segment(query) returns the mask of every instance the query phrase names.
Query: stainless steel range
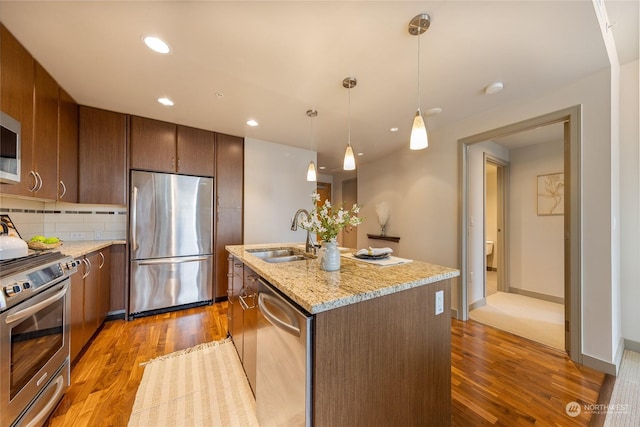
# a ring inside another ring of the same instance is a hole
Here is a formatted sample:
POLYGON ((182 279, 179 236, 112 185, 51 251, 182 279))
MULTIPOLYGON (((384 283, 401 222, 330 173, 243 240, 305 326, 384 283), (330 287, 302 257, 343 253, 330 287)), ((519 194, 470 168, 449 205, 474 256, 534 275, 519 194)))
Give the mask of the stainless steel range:
POLYGON ((58 252, 34 253, 26 257, 0 262, 0 427, 11 426, 42 426, 62 397, 69 385, 70 373, 69 361, 70 311, 70 276, 77 272, 78 262, 58 252))

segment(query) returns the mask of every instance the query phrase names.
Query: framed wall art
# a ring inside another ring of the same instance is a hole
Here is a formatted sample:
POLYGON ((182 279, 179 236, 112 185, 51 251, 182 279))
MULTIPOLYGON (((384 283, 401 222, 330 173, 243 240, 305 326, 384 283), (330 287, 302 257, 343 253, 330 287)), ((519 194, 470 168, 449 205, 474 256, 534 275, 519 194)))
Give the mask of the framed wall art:
POLYGON ((554 174, 538 175, 537 178, 537 216, 558 215, 564 215, 564 173, 552 173, 554 174))

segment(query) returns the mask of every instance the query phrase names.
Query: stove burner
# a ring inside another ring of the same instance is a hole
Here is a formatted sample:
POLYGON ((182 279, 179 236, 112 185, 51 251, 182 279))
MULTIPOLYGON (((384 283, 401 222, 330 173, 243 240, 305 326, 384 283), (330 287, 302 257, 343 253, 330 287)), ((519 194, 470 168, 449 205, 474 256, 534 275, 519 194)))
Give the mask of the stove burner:
POLYGON ((10 260, 0 261, 0 279, 29 269, 65 258, 65 256, 59 252, 36 252, 24 257, 12 259, 10 260))

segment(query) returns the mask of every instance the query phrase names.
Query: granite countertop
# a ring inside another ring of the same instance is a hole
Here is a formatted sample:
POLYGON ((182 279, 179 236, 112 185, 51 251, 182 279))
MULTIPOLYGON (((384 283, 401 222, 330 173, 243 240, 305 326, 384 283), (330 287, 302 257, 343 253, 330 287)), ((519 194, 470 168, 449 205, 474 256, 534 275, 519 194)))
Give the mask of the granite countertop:
POLYGON ((118 244, 126 244, 126 240, 104 240, 90 241, 85 240, 81 241, 64 241, 62 245, 54 250, 58 251, 66 255, 76 258, 107 247, 118 244))
POLYGON ((284 248, 293 247, 304 248, 304 244, 294 243, 279 243, 275 244, 234 245, 225 246, 229 253, 240 260, 299 305, 311 314, 314 314, 381 296, 459 276, 460 272, 456 269, 418 261, 399 265, 387 266, 374 265, 342 256, 340 270, 335 272, 327 272, 319 269, 319 259, 311 259, 282 263, 268 263, 246 251, 264 248, 284 248))

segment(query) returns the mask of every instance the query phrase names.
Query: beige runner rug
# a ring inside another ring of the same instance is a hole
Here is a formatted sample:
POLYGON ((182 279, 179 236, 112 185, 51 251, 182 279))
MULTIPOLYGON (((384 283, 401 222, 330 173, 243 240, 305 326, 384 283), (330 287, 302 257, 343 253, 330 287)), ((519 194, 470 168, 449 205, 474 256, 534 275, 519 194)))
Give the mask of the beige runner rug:
POLYGON ((157 358, 146 363, 141 383, 138 389, 128 427, 195 426, 258 426, 255 414, 255 401, 232 341, 228 340, 212 342, 157 358))

